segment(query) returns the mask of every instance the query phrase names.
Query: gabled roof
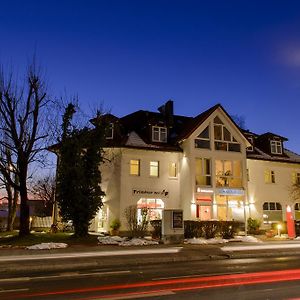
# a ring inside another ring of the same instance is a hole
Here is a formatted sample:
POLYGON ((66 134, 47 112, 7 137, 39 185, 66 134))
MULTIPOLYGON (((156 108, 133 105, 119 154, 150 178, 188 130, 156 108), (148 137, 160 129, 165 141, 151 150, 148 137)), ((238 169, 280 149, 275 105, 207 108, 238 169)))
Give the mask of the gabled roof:
POLYGON ((258 136, 258 138, 262 139, 266 138, 271 139, 275 137, 276 137, 283 141, 287 141, 289 140, 285 137, 269 132, 262 134, 258 136))
POLYGON ((178 141, 181 141, 187 138, 204 122, 209 118, 211 114, 215 112, 217 109, 221 109, 233 124, 247 142, 248 142, 244 134, 244 132, 235 122, 232 118, 226 111, 221 104, 216 104, 216 105, 210 108, 204 112, 200 114, 191 120, 190 121, 187 125, 185 129, 178 138, 178 141))

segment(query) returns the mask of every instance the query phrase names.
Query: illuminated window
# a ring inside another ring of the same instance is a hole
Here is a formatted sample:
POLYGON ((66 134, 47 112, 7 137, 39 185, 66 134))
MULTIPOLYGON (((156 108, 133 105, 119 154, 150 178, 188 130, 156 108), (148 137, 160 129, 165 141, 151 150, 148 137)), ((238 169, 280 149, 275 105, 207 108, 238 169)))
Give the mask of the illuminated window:
POLYGON ((215 117, 214 122, 214 132, 215 150, 219 150, 235 152, 239 152, 241 151, 241 147, 240 145, 230 132, 225 126, 219 117, 215 117))
POLYGON ((264 223, 270 223, 282 221, 282 207, 280 203, 278 202, 264 202, 263 207, 263 217, 264 223))
POLYGON ((234 188, 242 187, 242 168, 241 161, 221 160, 216 160, 215 162, 216 178, 216 186, 219 187, 236 187, 234 188))
POLYGON ((130 160, 130 175, 140 176, 140 160, 130 160))
POLYGON ((195 140, 195 148, 211 149, 210 148, 210 141, 209 126, 207 126, 197 137, 195 140))
POLYGON ((162 212, 164 208, 164 202, 160 199, 156 199, 142 198, 137 202, 138 216, 138 222, 140 223, 143 217, 142 212, 143 214, 143 210, 147 209, 148 218, 151 220, 160 219, 162 219, 162 212))
POLYGON ((196 182, 196 186, 211 186, 211 160, 206 158, 196 158, 195 164, 196 170, 195 168, 196 182))
POLYGON ((266 183, 275 183, 275 172, 272 170, 265 170, 264 175, 265 184, 266 183))
POLYGON ((296 172, 293 172, 292 175, 292 184, 299 185, 300 185, 300 173, 296 172))
POLYGON ((271 146, 271 153, 274 154, 282 154, 282 145, 281 141, 277 141, 273 140, 270 142, 271 146))
POLYGON ((109 123, 105 131, 105 138, 108 139, 113 139, 114 128, 114 124, 113 123, 109 123))
POLYGON ((177 176, 177 167, 176 163, 172 162, 170 162, 169 165, 169 177, 176 178, 177 176))
POLYGON ((158 177, 159 175, 159 162, 157 161, 150 161, 150 176, 153 177, 158 177))
POLYGON ((152 141, 155 142, 167 142, 167 129, 168 128, 164 127, 153 126, 152 129, 152 141))

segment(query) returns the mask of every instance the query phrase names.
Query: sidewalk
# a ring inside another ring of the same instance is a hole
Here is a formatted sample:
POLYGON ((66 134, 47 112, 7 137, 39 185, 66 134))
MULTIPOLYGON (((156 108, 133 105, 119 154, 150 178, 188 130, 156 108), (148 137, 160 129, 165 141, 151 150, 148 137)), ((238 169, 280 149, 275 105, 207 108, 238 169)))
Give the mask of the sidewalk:
POLYGON ((300 241, 269 241, 271 242, 253 243, 247 243, 235 242, 223 244, 205 245, 190 245, 192 244, 172 245, 138 246, 126 247, 102 245, 90 247, 84 246, 69 247, 64 249, 42 250, 10 249, 0 249, 0 274, 11 273, 49 271, 63 271, 78 270, 88 268, 104 268, 115 266, 130 266, 148 264, 160 264, 173 262, 196 261, 207 261, 219 259, 251 258, 285 256, 300 256, 300 241))

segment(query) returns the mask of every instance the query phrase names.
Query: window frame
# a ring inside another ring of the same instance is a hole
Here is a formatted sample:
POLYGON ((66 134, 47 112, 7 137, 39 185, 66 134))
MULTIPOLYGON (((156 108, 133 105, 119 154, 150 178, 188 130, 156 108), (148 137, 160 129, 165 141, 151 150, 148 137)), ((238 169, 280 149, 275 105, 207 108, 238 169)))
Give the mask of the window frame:
POLYGON ((283 152, 282 146, 282 142, 277 140, 271 140, 270 143, 270 149, 272 154, 282 154, 283 152))
POLYGON ((114 138, 114 123, 109 123, 106 129, 105 135, 105 139, 110 139, 110 140, 114 138), (112 133, 110 135, 106 134, 108 133, 112 133))
POLYGON ((208 126, 204 128, 204 129, 195 139, 195 148, 202 149, 209 149, 210 151, 211 147, 210 138, 211 134, 210 133, 210 125, 208 125, 208 126), (206 130, 208 130, 208 137, 201 137, 201 134, 206 130), (200 146, 201 142, 205 142, 203 143, 208 144, 208 147, 202 147, 200 146))
POLYGON ((214 149, 218 151, 237 152, 241 152, 241 144, 236 140, 231 132, 223 123, 218 116, 216 116, 213 121, 214 141, 214 149), (216 128, 220 128, 218 129, 220 132, 221 138, 219 139, 216 138, 216 128), (230 139, 224 137, 227 135, 230 134, 230 139), (218 119, 216 122, 216 118, 218 119))
POLYGON ((276 179, 275 172, 274 170, 265 170, 264 173, 264 178, 265 184, 274 184, 276 183, 276 179))
POLYGON ((172 161, 170 163, 169 161, 168 170, 168 174, 169 178, 175 179, 173 178, 178 178, 178 174, 177 170, 178 172, 177 167, 177 163, 172 161), (171 176, 174 175, 174 174, 171 174, 171 171, 173 166, 174 166, 175 173, 175 176, 171 176))
POLYGON ((150 177, 157 178, 159 177, 159 161, 153 161, 155 160, 149 162, 149 173, 150 177), (153 168, 156 168, 157 172, 157 175, 151 175, 152 172, 150 171, 154 169, 153 168), (157 163, 157 166, 154 166, 153 163, 157 163))
POLYGON ((215 175, 216 187, 220 188, 221 187, 240 188, 244 187, 243 186, 243 165, 241 160, 228 160, 216 159, 215 162, 215 175), (217 168, 216 166, 217 162, 221 162, 222 166, 222 173, 218 174, 217 173, 217 168), (240 170, 239 175, 238 177, 235 171, 235 162, 239 163, 240 170), (230 185, 230 181, 234 181, 235 180, 239 180, 240 184, 238 187, 230 185), (230 163, 230 168, 231 173, 227 174, 226 175, 227 172, 225 166, 226 163, 230 163), (220 182, 220 179, 224 181, 224 185, 218 185, 218 182, 220 182))
POLYGON ((196 157, 195 160, 195 166, 197 160, 201 160, 201 172, 199 175, 196 171, 198 170, 196 168, 195 172, 195 182, 196 188, 200 186, 203 187, 212 187, 212 160, 211 158, 203 157, 196 157), (209 177, 210 184, 200 185, 202 184, 197 184, 197 179, 198 175, 200 177, 205 177, 205 182, 209 177), (206 161, 210 162, 209 163, 209 173, 206 173, 205 170, 206 161))
POLYGON ((155 142, 160 142, 167 143, 168 135, 167 131, 167 127, 157 126, 152 126, 152 141, 155 142), (155 135, 158 134, 158 138, 156 140, 155 135), (164 139, 163 137, 164 135, 164 139))
POLYGON ((130 159, 129 164, 129 172, 130 176, 140 176, 140 166, 141 162, 140 159, 130 159), (134 174, 130 171, 132 171, 131 167, 133 166, 137 166, 138 168, 138 173, 136 174, 134 174), (133 161, 139 162, 136 164, 132 164, 133 161))

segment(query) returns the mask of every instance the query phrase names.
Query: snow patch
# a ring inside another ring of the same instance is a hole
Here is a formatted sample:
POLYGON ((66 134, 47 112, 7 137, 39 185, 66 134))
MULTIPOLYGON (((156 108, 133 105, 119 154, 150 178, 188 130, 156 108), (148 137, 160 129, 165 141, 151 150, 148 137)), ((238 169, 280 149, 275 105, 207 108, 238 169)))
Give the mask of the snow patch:
POLYGON ((234 239, 229 240, 234 242, 237 241, 241 242, 256 243, 261 243, 263 242, 259 239, 255 237, 251 236, 235 236, 234 239))
POLYGON ((98 237, 99 244, 106 245, 110 245, 129 246, 138 246, 155 245, 160 244, 156 241, 152 241, 148 239, 142 238, 138 238, 128 239, 127 237, 111 236, 100 237, 102 236, 98 237))
POLYGON ((26 249, 31 250, 44 250, 55 249, 59 249, 68 247, 68 244, 62 243, 55 243, 51 242, 49 243, 45 243, 37 244, 30 246, 26 247, 26 249))
POLYGON ((185 240, 185 244, 198 244, 202 245, 213 244, 220 244, 227 243, 228 241, 228 240, 220 238, 204 239, 206 238, 195 238, 191 239, 187 239, 185 240))

